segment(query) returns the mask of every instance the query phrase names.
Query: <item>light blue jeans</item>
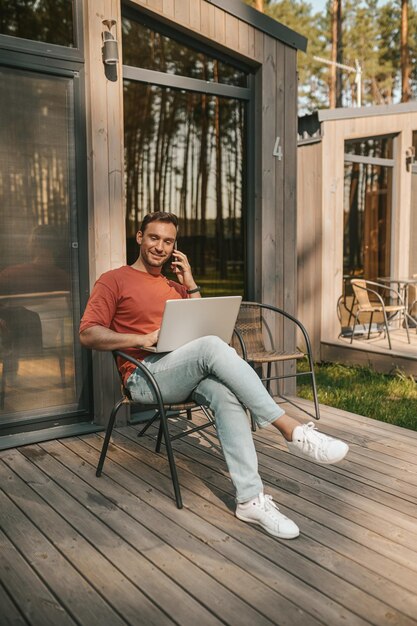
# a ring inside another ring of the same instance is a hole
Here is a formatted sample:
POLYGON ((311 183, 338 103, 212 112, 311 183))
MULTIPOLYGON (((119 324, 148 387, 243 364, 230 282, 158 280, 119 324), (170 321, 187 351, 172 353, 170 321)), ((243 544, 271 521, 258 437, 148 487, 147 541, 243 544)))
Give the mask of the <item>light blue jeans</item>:
MULTIPOLYGON (((258 462, 248 418, 244 406, 249 409, 259 427, 265 427, 283 415, 284 411, 280 408, 266 390, 255 371, 229 346, 216 336, 208 336, 193 341, 170 353, 152 354, 145 358, 143 363, 155 377, 166 402, 181 402, 190 396, 211 409, 215 417, 217 433, 236 492, 236 502, 245 502, 257 496, 263 489, 262 482, 258 472, 258 462)), ((138 368, 128 379, 127 386, 133 398, 145 403, 153 403, 155 399, 145 379, 138 368)))

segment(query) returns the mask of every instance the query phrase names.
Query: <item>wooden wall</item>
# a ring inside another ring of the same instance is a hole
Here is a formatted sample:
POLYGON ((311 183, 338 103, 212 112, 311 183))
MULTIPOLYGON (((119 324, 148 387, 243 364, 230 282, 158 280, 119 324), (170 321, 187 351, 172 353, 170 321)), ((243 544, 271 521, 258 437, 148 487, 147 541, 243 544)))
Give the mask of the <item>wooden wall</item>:
POLYGON ((297 316, 307 329, 312 343, 315 360, 320 360, 321 318, 322 274, 322 265, 325 261, 323 257, 321 237, 322 229, 322 176, 321 172, 322 162, 322 144, 321 141, 300 146, 298 150, 297 173, 297 316))
POLYGON ((348 139, 381 135, 391 133, 397 134, 394 155, 392 214, 391 275, 406 276, 409 270, 411 176, 406 167, 406 149, 412 145, 412 130, 417 128, 417 106, 413 113, 406 107, 404 113, 400 113, 402 105, 397 105, 393 114, 386 114, 389 108, 381 107, 372 107, 382 112, 378 115, 377 110, 373 116, 356 117, 322 121, 323 142, 322 147, 323 201, 322 208, 323 230, 323 249, 325 257, 322 273, 323 286, 328 282, 328 288, 322 290, 322 340, 336 339, 340 330, 336 310, 337 301, 343 290, 343 197, 344 175, 344 141, 348 139))
MULTIPOLYGON (((247 61, 253 67, 257 98, 255 116, 255 189, 253 202, 255 214, 255 298, 281 306, 290 312, 295 312, 296 292, 296 148, 297 97, 296 50, 269 36, 204 0, 136 0, 130 3, 163 20, 218 48, 247 61), (281 161, 273 155, 274 144, 279 136, 283 154, 281 161)), ((120 31, 121 9, 119 0, 85 0, 87 86, 88 98, 87 112, 89 168, 90 240, 90 284, 104 271, 122 265, 125 261, 123 186, 123 133, 122 68, 120 63, 117 69, 117 80, 106 77, 101 57, 102 19, 116 19, 120 31)), ((96 355, 94 359, 95 414, 96 421, 105 421, 114 397, 105 381, 109 381, 112 366, 107 355, 96 355)), ((294 334, 280 324, 276 331, 291 346, 294 342, 294 334)))
POLYGON ((350 139, 396 133, 393 175, 391 275, 408 276, 411 250, 412 208, 411 183, 412 174, 406 168, 406 151, 412 144, 412 131, 417 129, 417 106, 414 102, 390 107, 361 108, 362 117, 352 108, 350 118, 348 109, 321 112, 321 144, 298 146, 298 260, 298 314, 311 334, 316 358, 320 358, 320 342, 335 342, 341 330, 337 314, 337 301, 343 290, 343 224, 344 190, 344 141, 350 139))

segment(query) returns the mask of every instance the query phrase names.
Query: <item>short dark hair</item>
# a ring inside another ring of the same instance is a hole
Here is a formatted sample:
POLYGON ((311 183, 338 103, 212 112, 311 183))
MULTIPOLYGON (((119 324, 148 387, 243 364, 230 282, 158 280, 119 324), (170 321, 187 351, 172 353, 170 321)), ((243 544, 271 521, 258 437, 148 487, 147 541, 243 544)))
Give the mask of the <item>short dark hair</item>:
POLYGON ((152 222, 159 221, 168 223, 172 223, 178 231, 178 218, 175 214, 167 212, 159 211, 147 214, 144 218, 139 229, 143 234, 148 224, 152 222))

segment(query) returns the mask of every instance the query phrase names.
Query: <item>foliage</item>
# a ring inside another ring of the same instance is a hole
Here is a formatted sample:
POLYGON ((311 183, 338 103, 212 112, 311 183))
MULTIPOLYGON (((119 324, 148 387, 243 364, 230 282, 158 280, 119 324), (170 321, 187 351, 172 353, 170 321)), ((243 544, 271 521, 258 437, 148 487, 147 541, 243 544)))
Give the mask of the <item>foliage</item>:
MULTIPOLYGON (((400 371, 395 371, 392 376, 378 373, 369 367, 356 367, 339 364, 320 363, 315 366, 319 402, 326 405, 411 429, 417 430, 417 381, 400 371)), ((312 400, 311 385, 301 376, 297 390, 299 396, 306 399, 312 400)), ((298 371, 304 371, 308 368, 307 364, 301 363, 298 371)))
MULTIPOLYGON (((401 0, 358 0, 342 0, 342 30, 343 64, 354 68, 357 60, 362 68, 362 104, 388 104, 399 102, 401 97, 400 39, 401 21, 401 0)), ((330 14, 331 4, 328 0, 325 13, 315 13, 311 4, 303 0, 270 0, 263 3, 265 13, 308 38, 307 54, 300 52, 298 56, 299 86, 299 98, 300 112, 305 113, 328 106, 330 67, 314 59, 315 55, 329 60, 331 55, 330 14)), ((413 5, 412 0, 408 0, 408 10, 409 48, 411 68, 411 85, 413 96, 417 96, 417 13, 413 5)), ((352 106, 356 100, 355 73, 343 71, 343 106, 352 106)), ((253 0, 245 0, 249 4, 254 5, 253 0)))

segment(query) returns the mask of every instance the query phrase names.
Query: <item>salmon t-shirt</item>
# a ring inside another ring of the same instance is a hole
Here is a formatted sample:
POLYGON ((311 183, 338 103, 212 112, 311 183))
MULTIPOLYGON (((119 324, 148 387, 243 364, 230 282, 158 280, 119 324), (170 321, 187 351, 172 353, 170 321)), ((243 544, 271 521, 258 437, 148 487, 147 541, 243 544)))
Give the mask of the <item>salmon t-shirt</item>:
MULTIPOLYGON (((162 275, 156 276, 135 269, 130 266, 125 266, 103 273, 95 284, 80 324, 80 332, 92 326, 99 325, 120 333, 146 335, 160 328, 166 300, 173 299, 188 298, 186 288, 162 275)), ((128 361, 119 362, 119 368, 125 384, 136 367, 128 361)), ((133 348, 124 350, 127 354, 141 361, 149 352, 133 348)))

